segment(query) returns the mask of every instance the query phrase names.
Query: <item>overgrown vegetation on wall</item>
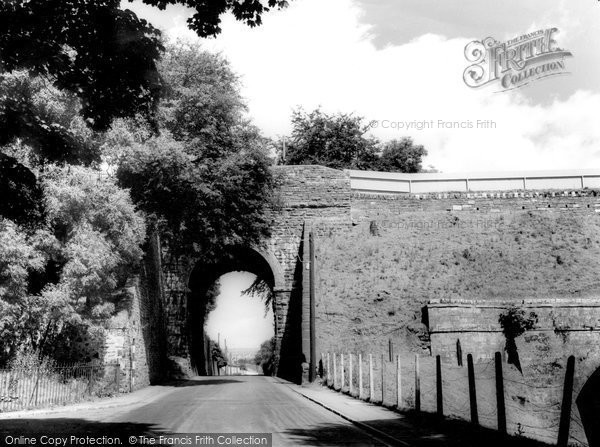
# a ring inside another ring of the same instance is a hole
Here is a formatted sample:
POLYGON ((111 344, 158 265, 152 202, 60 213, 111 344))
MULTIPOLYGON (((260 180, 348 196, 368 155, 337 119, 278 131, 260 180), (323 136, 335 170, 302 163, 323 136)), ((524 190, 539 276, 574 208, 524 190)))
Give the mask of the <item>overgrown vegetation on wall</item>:
POLYGON ((15 133, 0 148, 0 195, 7 198, 0 206, 0 367, 23 351, 34 351, 41 357, 50 356, 59 361, 86 361, 102 357, 103 329, 123 306, 123 293, 117 293, 138 271, 148 230, 159 232, 171 249, 208 261, 228 245, 256 242, 268 233, 267 208, 273 183, 263 136, 246 118, 237 78, 223 57, 205 52, 198 46, 175 45, 168 48, 163 62, 159 66, 166 87, 152 124, 138 116, 114 120, 108 129, 96 129, 83 119, 84 104, 75 94, 60 90, 42 78, 23 71, 0 76, 0 116, 6 103, 16 99, 53 132, 51 139, 34 139, 15 133), (80 352, 79 345, 89 346, 88 352, 80 352))
POLYGON ((318 239, 318 289, 319 345, 321 350, 374 346, 378 349, 387 349, 387 342, 390 337, 404 349, 419 349, 427 344, 422 308, 431 298, 499 298, 514 299, 538 297, 587 296, 600 291, 600 220, 597 215, 547 211, 504 213, 409 212, 379 221, 366 221, 354 227, 348 236, 318 239))

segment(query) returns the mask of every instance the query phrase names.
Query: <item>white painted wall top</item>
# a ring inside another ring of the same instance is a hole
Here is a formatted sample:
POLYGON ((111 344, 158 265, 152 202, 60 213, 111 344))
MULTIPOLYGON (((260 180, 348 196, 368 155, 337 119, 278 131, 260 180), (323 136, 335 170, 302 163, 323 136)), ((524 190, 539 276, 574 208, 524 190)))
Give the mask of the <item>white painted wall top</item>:
POLYGON ((577 170, 566 170, 495 172, 445 173, 426 173, 412 174, 350 170, 345 171, 350 175, 351 188, 358 192, 363 192, 387 194, 408 193, 451 192, 499 191, 516 190, 550 190, 594 188, 600 188, 600 169, 579 169, 577 170))

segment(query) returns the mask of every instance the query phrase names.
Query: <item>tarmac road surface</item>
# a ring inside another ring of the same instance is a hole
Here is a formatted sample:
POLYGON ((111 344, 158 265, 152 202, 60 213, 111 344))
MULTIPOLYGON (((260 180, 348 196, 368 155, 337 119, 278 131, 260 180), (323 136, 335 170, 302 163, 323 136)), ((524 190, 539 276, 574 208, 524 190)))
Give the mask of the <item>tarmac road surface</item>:
POLYGON ((181 382, 171 386, 157 387, 155 393, 146 392, 141 400, 134 403, 116 399, 111 406, 85 406, 75 409, 65 408, 38 414, 25 413, 13 418, 7 412, 0 420, 0 445, 5 436, 50 435, 68 435, 121 436, 125 439, 129 436, 187 433, 272 433, 274 446, 380 446, 385 445, 345 420, 294 392, 285 384, 271 377, 257 376, 223 376, 219 377, 203 377, 181 382))

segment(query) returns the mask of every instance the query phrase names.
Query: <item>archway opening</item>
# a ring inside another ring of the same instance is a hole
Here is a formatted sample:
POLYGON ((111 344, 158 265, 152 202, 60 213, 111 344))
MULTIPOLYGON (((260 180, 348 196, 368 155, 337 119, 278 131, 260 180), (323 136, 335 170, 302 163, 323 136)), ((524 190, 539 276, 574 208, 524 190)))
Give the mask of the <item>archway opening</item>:
MULTIPOLYGON (((217 370, 218 374, 235 375, 245 375, 270 374, 269 366, 273 360, 265 357, 258 366, 254 361, 257 353, 262 352, 261 357, 266 355, 265 348, 271 347, 274 336, 274 317, 271 302, 272 293, 268 290, 258 290, 252 293, 252 287, 257 284, 258 277, 253 273, 236 271, 227 273, 217 279, 218 292, 213 303, 209 307, 205 328, 206 335, 213 343, 213 349, 217 351, 228 364, 217 370)), ((213 365, 216 363, 213 356, 213 365)))
MULTIPOLYGON (((275 275, 271 266, 265 257, 250 247, 232 247, 211 263, 198 263, 192 271, 189 280, 189 294, 187 302, 187 323, 186 327, 189 355, 192 366, 201 375, 212 375, 218 372, 213 370, 212 356, 213 348, 208 337, 206 324, 211 311, 217 311, 219 301, 229 302, 225 307, 225 314, 229 305, 231 317, 231 305, 243 306, 253 302, 256 312, 262 305, 262 316, 257 318, 259 314, 255 312, 254 322, 258 338, 264 329, 264 319, 265 301, 269 306, 274 307, 273 290, 275 283, 275 275), (240 297, 240 289, 251 279, 252 293, 247 293, 240 297)), ((227 329, 224 325, 231 325, 231 321, 227 322, 217 314, 217 325, 221 326, 223 332, 227 329)), ((222 341, 221 346, 224 347, 224 337, 220 341, 217 328, 217 336, 216 342, 222 341)), ((271 312, 272 329, 275 324, 276 319, 271 312)))

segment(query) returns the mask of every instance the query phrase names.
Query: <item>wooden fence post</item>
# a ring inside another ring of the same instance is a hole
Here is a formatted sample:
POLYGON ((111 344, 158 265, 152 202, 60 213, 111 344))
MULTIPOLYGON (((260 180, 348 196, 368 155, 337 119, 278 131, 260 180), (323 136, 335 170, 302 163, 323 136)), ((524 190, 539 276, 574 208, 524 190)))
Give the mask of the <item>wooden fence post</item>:
POLYGON ((415 410, 417 413, 420 412, 420 377, 419 358, 419 354, 415 354, 415 410))
POLYGON ((333 388, 335 391, 336 387, 337 373, 336 357, 336 353, 334 351, 333 356, 333 388))
POLYGON ((401 379, 401 360, 399 355, 397 355, 396 358, 396 386, 397 408, 401 408, 402 406, 402 400, 401 379))
POLYGON ((331 365, 330 358, 330 354, 328 351, 327 356, 327 367, 326 378, 327 376, 326 382, 328 386, 331 386, 331 368, 330 370, 331 365))
POLYGON ((354 387, 353 386, 353 368, 352 353, 350 353, 348 354, 349 358, 349 392, 352 396, 354 387))
POLYGON ((345 381, 344 366, 344 355, 342 352, 340 355, 340 364, 341 376, 341 380, 340 391, 343 391, 345 381))
POLYGON ((437 354, 436 359, 436 384, 437 406, 437 417, 443 417, 443 388, 442 381, 441 360, 441 356, 437 354))
POLYGON ((495 352, 495 372, 496 386, 497 408, 498 431, 502 434, 507 434, 506 417, 505 402, 503 381, 502 364, 502 358, 500 352, 495 352))
POLYGON ((467 356, 468 376, 470 406, 471 423, 475 424, 479 424, 477 404, 476 389, 473 360, 472 354, 469 353, 467 356))
POLYGON ((120 363, 117 363, 116 366, 116 383, 117 393, 120 393, 120 363))
POLYGON ((360 400, 363 396, 363 370, 362 357, 362 353, 358 353, 358 359, 359 373, 358 371, 359 377, 359 389, 358 391, 360 400))
POLYGON ((391 339, 389 339, 388 342, 389 360, 389 362, 392 362, 393 360, 393 343, 391 339))
POLYGON ((369 398, 370 402, 373 402, 374 396, 374 388, 373 367, 373 363, 372 354, 369 354, 369 398))
POLYGON ((574 356, 570 356, 567 362, 567 366, 564 383, 562 404, 557 446, 560 447, 565 447, 568 445, 570 424, 572 399, 575 358, 574 356))
POLYGON ((382 391, 381 389, 382 395, 382 400, 381 398, 382 405, 383 405, 385 394, 385 358, 383 353, 381 356, 381 385, 382 391))

